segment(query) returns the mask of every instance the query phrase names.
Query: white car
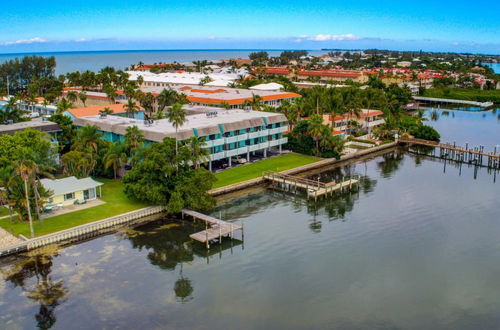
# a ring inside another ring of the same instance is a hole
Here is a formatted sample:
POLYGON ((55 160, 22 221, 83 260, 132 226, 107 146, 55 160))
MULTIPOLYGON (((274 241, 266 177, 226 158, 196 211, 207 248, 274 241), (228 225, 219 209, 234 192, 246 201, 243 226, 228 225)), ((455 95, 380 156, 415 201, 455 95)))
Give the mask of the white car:
POLYGON ((237 156, 238 157, 233 157, 231 160, 232 162, 240 164, 244 164, 247 163, 247 159, 245 158, 244 158, 237 156))

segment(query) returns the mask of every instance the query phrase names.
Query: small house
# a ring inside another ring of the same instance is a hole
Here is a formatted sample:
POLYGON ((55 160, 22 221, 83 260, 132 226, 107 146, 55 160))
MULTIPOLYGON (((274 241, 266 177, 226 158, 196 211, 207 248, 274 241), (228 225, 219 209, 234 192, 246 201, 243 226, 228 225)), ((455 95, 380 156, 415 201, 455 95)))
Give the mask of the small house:
POLYGON ((89 177, 80 179, 73 176, 64 178, 52 180, 53 179, 42 179, 41 182, 45 189, 50 190, 53 194, 48 198, 48 203, 56 205, 65 206, 76 204, 82 204, 88 201, 94 200, 102 196, 101 186, 104 184, 96 181, 89 177))

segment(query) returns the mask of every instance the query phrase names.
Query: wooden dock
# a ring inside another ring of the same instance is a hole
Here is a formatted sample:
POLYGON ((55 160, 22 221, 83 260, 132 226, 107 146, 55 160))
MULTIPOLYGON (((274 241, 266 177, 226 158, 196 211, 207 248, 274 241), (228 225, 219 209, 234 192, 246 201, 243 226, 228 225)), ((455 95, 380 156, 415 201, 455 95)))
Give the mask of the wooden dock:
POLYGON ((308 198, 312 198, 317 199, 318 197, 325 196, 339 190, 350 189, 353 185, 359 183, 358 179, 351 178, 338 183, 336 182, 325 183, 318 180, 317 181, 299 177, 287 175, 276 172, 267 172, 263 174, 263 178, 275 184, 279 184, 290 188, 297 189, 297 188, 305 190, 307 193, 308 198))
POLYGON ((230 237, 232 240, 235 231, 241 230, 243 236, 243 226, 224 221, 198 212, 186 209, 182 209, 181 211, 183 218, 186 214, 190 216, 194 219, 203 221, 206 225, 206 229, 204 230, 190 235, 190 238, 197 241, 205 244, 208 250, 210 247, 210 242, 217 240, 221 243, 223 237, 230 237))
POLYGON ((495 169, 500 169, 500 153, 497 153, 496 147, 491 153, 484 152, 484 147, 481 146, 470 148, 468 144, 464 147, 457 146, 454 142, 453 144, 447 143, 438 143, 438 142, 412 138, 400 138, 397 142, 414 145, 433 147, 434 149, 432 156, 450 160, 482 166, 495 169), (436 149, 438 150, 438 154, 436 156, 436 149))

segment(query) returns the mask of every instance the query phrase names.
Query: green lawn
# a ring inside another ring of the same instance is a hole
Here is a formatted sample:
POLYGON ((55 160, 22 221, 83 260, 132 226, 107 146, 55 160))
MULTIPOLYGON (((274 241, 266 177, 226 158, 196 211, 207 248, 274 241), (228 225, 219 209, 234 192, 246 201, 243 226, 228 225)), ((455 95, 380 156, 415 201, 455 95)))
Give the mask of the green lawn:
POLYGON ((500 103, 500 90, 480 90, 476 89, 446 88, 432 88, 425 91, 424 96, 429 97, 456 99, 483 102, 491 101, 496 103, 500 103))
MULTIPOLYGON (((47 234, 62 230, 79 225, 102 219, 142 208, 148 206, 143 203, 129 200, 125 195, 123 191, 123 186, 120 180, 98 179, 96 180, 104 183, 102 190, 103 195, 102 200, 106 202, 105 204, 86 209, 57 216, 43 220, 42 226, 36 220, 34 228, 36 236, 47 234)), ((17 235, 22 234, 27 237, 30 235, 28 223, 17 223, 11 224, 8 218, 0 220, 0 226, 17 235)))
POLYGON ((8 208, 4 207, 5 206, 0 206, 0 217, 2 217, 8 215, 9 215, 9 213, 8 208))
POLYGON ((244 181, 261 176, 266 171, 282 171, 294 168, 321 160, 319 158, 315 157, 298 154, 286 154, 284 155, 275 157, 259 161, 249 164, 225 170, 215 174, 217 180, 214 185, 214 188, 216 188, 244 181))

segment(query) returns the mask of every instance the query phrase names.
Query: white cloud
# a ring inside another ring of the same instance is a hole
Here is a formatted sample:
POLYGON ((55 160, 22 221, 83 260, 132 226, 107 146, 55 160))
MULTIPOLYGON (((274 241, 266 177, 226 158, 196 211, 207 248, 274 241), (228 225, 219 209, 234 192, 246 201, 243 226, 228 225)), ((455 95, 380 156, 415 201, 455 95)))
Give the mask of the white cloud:
POLYGON ((76 42, 86 42, 90 40, 86 38, 79 38, 77 39, 73 40, 76 42))
POLYGON ((25 44, 42 43, 47 42, 47 40, 37 37, 29 39, 22 39, 14 41, 12 41, 0 42, 0 45, 12 45, 25 44))
POLYGON ((208 36, 207 39, 212 40, 216 39, 216 37, 214 36, 208 36))
POLYGON ((352 34, 319 34, 312 36, 302 35, 295 39, 296 42, 304 40, 319 41, 319 42, 326 41, 339 41, 354 40, 358 40, 363 39, 362 37, 352 34))

